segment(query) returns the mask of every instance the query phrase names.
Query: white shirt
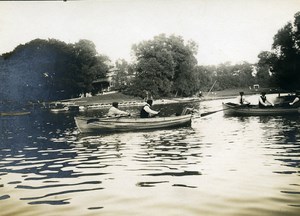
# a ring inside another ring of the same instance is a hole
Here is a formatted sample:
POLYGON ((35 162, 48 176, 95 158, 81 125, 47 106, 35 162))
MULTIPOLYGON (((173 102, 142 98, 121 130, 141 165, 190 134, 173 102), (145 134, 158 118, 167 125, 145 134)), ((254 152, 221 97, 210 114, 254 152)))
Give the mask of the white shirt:
POLYGON ((237 98, 238 104, 246 104, 250 104, 250 102, 246 100, 245 96, 243 95, 244 96, 240 96, 237 98), (242 103, 241 102, 242 100, 242 103))
POLYGON ((155 111, 150 108, 150 106, 146 105, 148 106, 144 106, 144 110, 148 113, 154 115, 158 114, 160 112, 155 111))
POLYGON ((112 106, 109 110, 107 116, 111 117, 116 116, 120 116, 129 115, 129 113, 124 111, 120 110, 119 109, 112 106))
POLYGON ((269 103, 272 107, 273 106, 275 105, 267 99, 266 100, 264 103, 262 99, 260 95, 259 100, 259 102, 264 106, 268 106, 269 103))
POLYGON ((294 101, 288 104, 292 105, 297 102, 299 101, 299 97, 297 97, 293 100, 294 101))

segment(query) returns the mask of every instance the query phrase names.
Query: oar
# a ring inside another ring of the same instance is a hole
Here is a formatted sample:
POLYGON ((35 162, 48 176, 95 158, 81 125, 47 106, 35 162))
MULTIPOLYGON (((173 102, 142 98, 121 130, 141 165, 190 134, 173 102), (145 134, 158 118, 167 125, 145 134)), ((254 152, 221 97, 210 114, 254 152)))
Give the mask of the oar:
POLYGON ((209 91, 206 95, 207 97, 211 91, 216 83, 217 81, 216 79, 209 91))
POLYGON ((216 113, 227 109, 221 109, 219 110, 213 111, 200 114, 200 117, 202 117, 216 113))
POLYGON ((222 111, 230 109, 236 109, 248 106, 248 104, 242 104, 244 105, 239 105, 234 107, 230 107, 225 109, 222 109, 214 111, 204 113, 200 114, 200 117, 202 117, 216 113, 222 111))

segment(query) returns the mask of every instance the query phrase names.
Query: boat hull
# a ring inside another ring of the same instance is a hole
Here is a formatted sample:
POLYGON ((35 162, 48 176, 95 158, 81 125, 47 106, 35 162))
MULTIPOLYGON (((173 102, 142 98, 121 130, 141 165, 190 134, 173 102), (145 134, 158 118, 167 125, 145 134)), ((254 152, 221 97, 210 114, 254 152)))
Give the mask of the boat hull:
POLYGON ((63 107, 65 108, 54 108, 49 110, 53 113, 57 113, 66 112, 70 109, 67 107, 63 107))
POLYGON ((191 115, 184 115, 182 116, 167 117, 151 118, 130 118, 126 117, 116 118, 93 118, 79 117, 75 117, 75 122, 77 127, 81 133, 102 133, 117 132, 130 131, 151 130, 176 127, 185 126, 191 126, 191 115))
POLYGON ((28 115, 32 112, 0 112, 0 116, 17 116, 28 115))
POLYGON ((264 108, 260 108, 257 106, 252 106, 246 107, 248 106, 243 107, 235 106, 231 104, 225 103, 222 104, 223 108, 223 111, 225 115, 238 116, 253 116, 258 115, 256 116, 267 115, 283 115, 300 114, 300 108, 296 108, 290 107, 292 108, 286 107, 276 107, 264 108))

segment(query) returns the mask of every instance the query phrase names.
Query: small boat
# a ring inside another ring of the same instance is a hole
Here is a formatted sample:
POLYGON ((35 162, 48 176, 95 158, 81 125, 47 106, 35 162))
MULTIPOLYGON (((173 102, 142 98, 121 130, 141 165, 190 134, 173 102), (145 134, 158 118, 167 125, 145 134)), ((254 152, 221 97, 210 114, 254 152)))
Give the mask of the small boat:
POLYGON ((186 115, 167 117, 145 118, 116 117, 100 118, 74 117, 76 125, 80 132, 85 133, 91 133, 95 132, 100 133, 129 131, 145 130, 169 128, 183 126, 191 126, 191 119, 192 115, 190 114, 186 115))
POLYGON ((24 115, 28 115, 32 112, 26 111, 22 112, 0 112, 0 116, 19 116, 24 115))
POLYGON ((61 108, 51 108, 50 111, 54 113, 57 113, 69 111, 69 108, 68 107, 65 107, 61 108))
POLYGON ((227 115, 245 116, 258 115, 283 115, 296 114, 300 114, 300 108, 298 107, 283 107, 277 106, 273 107, 259 108, 258 105, 246 105, 241 106, 237 104, 231 103, 222 103, 223 109, 224 114, 227 115))
POLYGON ((188 97, 184 98, 178 98, 172 99, 179 102, 180 103, 186 103, 197 102, 201 101, 201 98, 199 97, 188 97))

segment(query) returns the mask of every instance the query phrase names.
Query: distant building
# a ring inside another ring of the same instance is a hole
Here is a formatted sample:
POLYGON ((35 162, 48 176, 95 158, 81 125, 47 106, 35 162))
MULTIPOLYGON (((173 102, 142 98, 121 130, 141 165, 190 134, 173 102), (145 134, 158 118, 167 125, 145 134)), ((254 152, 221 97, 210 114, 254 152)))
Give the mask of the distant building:
POLYGON ((254 84, 253 87, 254 90, 257 91, 258 91, 259 87, 260 87, 259 84, 254 84))
POLYGON ((131 74, 128 74, 127 70, 126 72, 122 74, 118 73, 121 71, 116 67, 113 67, 109 69, 109 71, 106 77, 105 78, 101 78, 94 81, 93 80, 93 85, 97 90, 98 94, 99 92, 103 92, 112 91, 119 88, 121 86, 123 86, 130 85, 132 80, 134 79, 135 75, 131 74))
POLYGON ((93 81, 93 84, 94 88, 98 90, 98 92, 99 92, 112 91, 110 90, 114 87, 114 83, 113 78, 115 75, 117 71, 117 69, 115 68, 111 68, 107 74, 108 75, 104 78, 101 78, 93 81))

